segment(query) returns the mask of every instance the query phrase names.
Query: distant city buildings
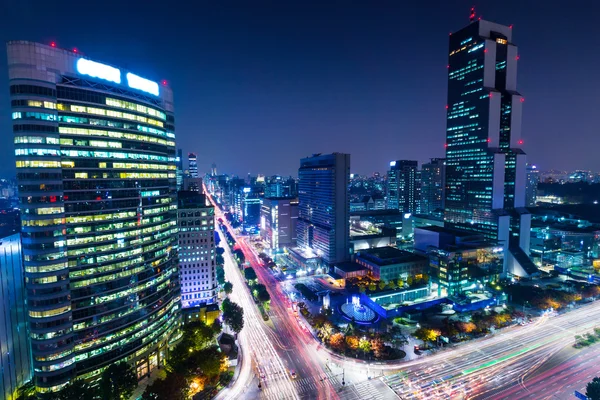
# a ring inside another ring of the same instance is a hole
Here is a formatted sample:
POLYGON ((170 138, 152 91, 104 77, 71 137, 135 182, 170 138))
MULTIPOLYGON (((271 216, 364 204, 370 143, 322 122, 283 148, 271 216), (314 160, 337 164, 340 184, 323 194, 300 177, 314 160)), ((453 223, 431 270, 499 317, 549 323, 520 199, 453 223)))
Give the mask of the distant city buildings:
POLYGON ((190 152, 188 155, 188 166, 189 176, 192 178, 197 178, 199 177, 198 172, 197 157, 195 153, 190 152))
POLYGON ((445 163, 445 159, 441 158, 432 158, 430 162, 422 164, 421 168, 420 177, 421 181, 420 186, 421 190, 420 199, 421 203, 420 210, 421 214, 431 215, 444 209, 445 203, 445 176, 446 172, 445 163))
POLYGON ((297 233, 297 245, 304 250, 310 250, 320 257, 327 265, 348 260, 350 256, 349 231, 349 206, 348 189, 350 174, 350 154, 334 153, 333 154, 323 155, 318 154, 301 160, 298 174, 299 178, 298 191, 299 209, 297 233))
POLYGON ((390 162, 390 169, 388 173, 387 200, 387 209, 397 209, 405 213, 418 213, 420 208, 419 202, 418 189, 419 182, 418 175, 418 161, 399 160, 390 162))
POLYGON ((535 165, 527 164, 527 171, 526 194, 526 207, 535 207, 537 200, 538 186, 540 178, 539 171, 535 165))
POLYGON ((179 262, 181 285, 181 301, 183 309, 216 303, 217 285, 215 262, 214 223, 214 207, 206 202, 205 195, 195 191, 179 191, 178 196, 178 214, 179 262))
POLYGON ((1 237, 0 242, 0 367, 2 373, 0 379, 0 395, 3 400, 17 400, 17 389, 31 380, 33 371, 31 363, 31 356, 27 331, 26 293, 20 235, 19 233, 1 237))
POLYGON ((107 366, 122 361, 131 363, 140 379, 166 361, 170 343, 180 325, 179 275, 177 263, 176 159, 173 94, 170 88, 110 65, 96 61, 72 51, 25 41, 8 42, 8 69, 21 214, 25 282, 35 387, 39 393, 59 391, 76 378, 94 381, 107 366))
POLYGON ((522 143, 521 134, 522 96, 518 93, 516 84, 518 51, 512 40, 513 30, 509 27, 480 19, 473 21, 466 27, 450 35, 449 42, 446 157, 446 178, 445 223, 447 227, 481 233, 489 240, 498 241, 507 251, 506 273, 527 277, 538 272, 528 261, 530 216, 525 207, 526 173, 526 156, 520 147, 522 143))
POLYGON ((283 249, 296 246, 296 233, 298 218, 298 199, 275 197, 267 197, 262 200, 260 223, 260 235, 270 250, 276 252, 283 249))

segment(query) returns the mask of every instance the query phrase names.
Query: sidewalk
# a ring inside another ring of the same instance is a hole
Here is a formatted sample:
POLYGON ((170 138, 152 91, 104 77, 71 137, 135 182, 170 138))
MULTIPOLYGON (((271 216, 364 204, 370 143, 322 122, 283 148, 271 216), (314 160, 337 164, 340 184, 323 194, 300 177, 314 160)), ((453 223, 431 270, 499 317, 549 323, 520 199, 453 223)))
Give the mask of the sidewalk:
POLYGON ((137 387, 130 398, 130 400, 136 400, 141 399, 143 394, 146 389, 146 387, 153 383, 158 377, 160 372, 164 370, 164 367, 161 367, 161 369, 156 368, 151 372, 149 377, 146 377, 140 380, 137 387))

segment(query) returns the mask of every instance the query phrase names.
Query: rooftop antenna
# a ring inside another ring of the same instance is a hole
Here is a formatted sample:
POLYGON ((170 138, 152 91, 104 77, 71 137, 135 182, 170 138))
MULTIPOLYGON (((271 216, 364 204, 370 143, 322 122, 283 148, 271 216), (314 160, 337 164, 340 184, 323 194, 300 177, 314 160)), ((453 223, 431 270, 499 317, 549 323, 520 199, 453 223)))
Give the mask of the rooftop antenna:
POLYGON ((471 23, 475 21, 475 16, 476 18, 475 11, 475 7, 473 7, 471 8, 470 17, 470 21, 471 23))

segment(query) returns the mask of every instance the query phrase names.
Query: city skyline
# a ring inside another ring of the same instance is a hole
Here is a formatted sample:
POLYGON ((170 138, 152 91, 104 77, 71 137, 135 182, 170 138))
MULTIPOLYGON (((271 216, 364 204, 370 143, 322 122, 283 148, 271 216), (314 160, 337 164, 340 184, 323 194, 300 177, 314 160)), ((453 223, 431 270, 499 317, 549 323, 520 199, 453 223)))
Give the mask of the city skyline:
MULTIPOLYGON (((248 173, 295 175, 295 160, 317 152, 344 151, 353 155, 354 173, 364 174, 385 170, 390 160, 415 158, 421 162, 444 155, 446 79, 446 34, 467 22, 470 3, 442 4, 437 9, 363 6, 348 6, 343 10, 327 5, 272 5, 265 14, 256 15, 247 6, 232 10, 206 5, 195 6, 203 25, 198 34, 173 37, 163 33, 136 40, 128 28, 111 30, 99 35, 100 29, 90 29, 86 35, 75 35, 83 27, 77 22, 63 26, 48 26, 46 14, 26 27, 10 21, 20 21, 29 9, 21 4, 10 8, 8 27, 0 36, 4 41, 26 39, 48 43, 54 40, 60 48, 75 48, 91 57, 126 66, 156 80, 166 79, 177 94, 178 114, 178 147, 198 154, 199 171, 207 173, 213 161, 225 171, 244 176, 248 173), (429 27, 416 41, 405 40, 413 30, 425 24, 429 27), (156 62, 151 58, 154 51, 173 51, 172 56, 156 62), (190 58, 199 68, 187 68, 188 52, 199 53, 190 58), (270 151, 270 157, 257 157, 261 150, 270 151), (369 138, 369 146, 360 145, 363 138, 369 138)), ((586 46, 592 24, 583 23, 593 13, 591 8, 579 8, 580 23, 566 26, 558 32, 542 21, 556 19, 562 10, 554 6, 539 7, 508 2, 500 9, 477 3, 477 14, 500 24, 514 24, 520 38, 519 85, 525 98, 523 125, 524 148, 530 161, 543 169, 600 169, 600 163, 593 154, 591 123, 581 116, 596 105, 585 85, 595 80, 589 69, 576 70, 577 74, 558 74, 570 58, 586 46), (561 105, 561 113, 547 112, 556 108, 555 98, 569 98, 568 104, 561 105), (566 144, 570 153, 554 157, 566 144), (561 53, 563 57, 549 59, 550 51, 561 53), (571 141, 559 140, 568 131, 571 141)), ((9 136, 4 135, 0 174, 14 175, 9 136)), ((9 105, 4 95, 0 101, 0 129, 10 130, 9 105)), ((94 10, 101 24, 111 21, 118 25, 119 15, 108 14, 110 6, 105 10, 94 10)), ((123 10, 144 13, 153 3, 143 7, 132 3, 123 10)), ((169 11, 170 21, 186 21, 183 11, 169 11)), ((0 76, 6 81, 5 63, 1 62, 0 76)), ((586 58, 592 66, 595 53, 586 58)))

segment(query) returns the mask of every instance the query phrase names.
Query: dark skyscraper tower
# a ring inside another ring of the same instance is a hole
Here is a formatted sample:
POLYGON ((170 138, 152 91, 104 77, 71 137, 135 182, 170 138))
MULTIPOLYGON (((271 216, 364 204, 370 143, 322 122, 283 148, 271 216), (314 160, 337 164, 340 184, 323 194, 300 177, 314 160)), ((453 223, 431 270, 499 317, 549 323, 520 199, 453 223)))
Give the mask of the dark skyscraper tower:
POLYGON ((177 152, 176 165, 176 179, 177 189, 178 191, 183 189, 183 159, 182 150, 178 148, 177 152))
POLYGON ((418 166, 418 161, 402 160, 399 160, 390 162, 390 169, 388 172, 388 190, 387 209, 398 209, 402 212, 407 213, 417 213, 419 208, 417 184, 418 166))
POLYGON ((446 147, 446 187, 445 220, 448 227, 480 232, 489 239, 496 240, 504 246, 507 252, 506 272, 522 276, 536 272, 528 258, 529 242, 530 216, 525 208, 526 157, 521 148, 521 118, 523 98, 517 90, 517 74, 518 50, 512 39, 512 27, 472 18, 472 22, 464 28, 450 35, 449 43, 447 120, 446 147))
POLYGON ((188 166, 189 174, 191 178, 198 178, 198 174, 197 157, 195 153, 189 153, 188 156, 188 166))
POLYGON ((434 158, 428 163, 422 164, 421 171, 421 208, 420 212, 423 214, 432 214, 437 210, 441 210, 444 208, 445 184, 445 159, 439 158, 434 158))

